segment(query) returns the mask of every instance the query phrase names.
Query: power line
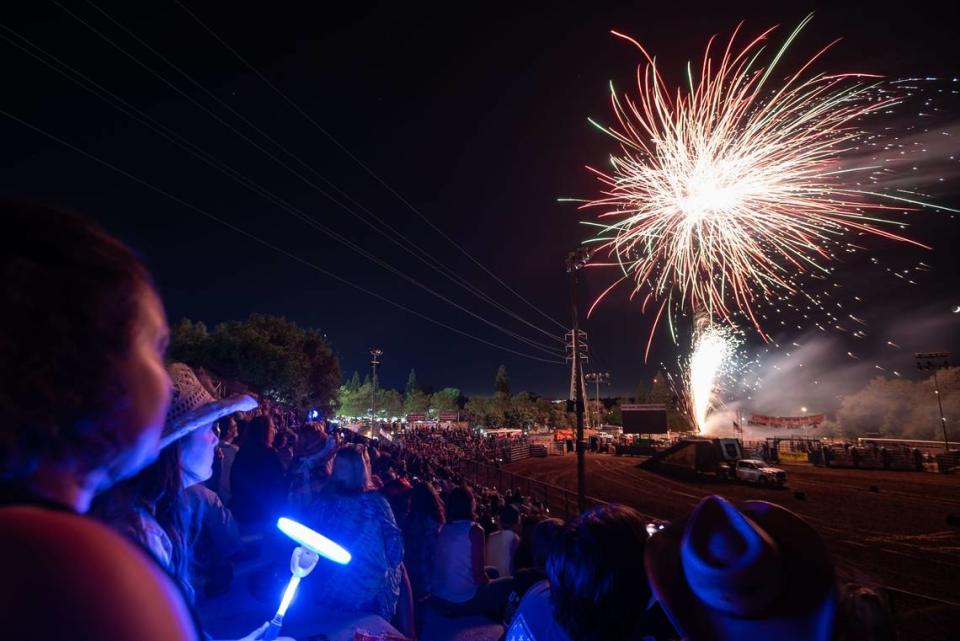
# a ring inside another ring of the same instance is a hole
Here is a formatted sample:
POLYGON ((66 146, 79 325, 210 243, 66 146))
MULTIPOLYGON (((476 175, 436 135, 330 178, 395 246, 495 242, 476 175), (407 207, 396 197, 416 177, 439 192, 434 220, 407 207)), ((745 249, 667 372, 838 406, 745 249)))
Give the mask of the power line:
POLYGON ((258 77, 290 106, 309 122, 323 135, 368 174, 429 226, 508 291, 542 316, 562 329, 567 330, 564 325, 544 312, 523 296, 512 288, 438 227, 337 139, 325 129, 303 109, 276 86, 186 6, 178 0, 174 0, 175 3, 258 77))
MULTIPOLYGON (((258 134, 323 182, 340 196, 375 220, 380 226, 375 225, 362 216, 338 202, 334 201, 352 215, 392 243, 398 246, 418 260, 505 314, 562 344, 562 338, 535 325, 506 307, 472 284, 417 245, 417 244, 339 187, 238 111, 207 88, 107 12, 89 0, 88 4, 125 33, 182 76, 194 86, 249 127, 258 134)), ((102 37, 105 37, 74 14, 65 9, 69 14, 102 37)), ((139 63, 134 56, 115 43, 108 41, 114 46, 139 63)), ((204 108, 188 96, 185 96, 198 107, 204 108)), ((149 70, 156 75, 156 71, 149 70)))
POLYGON ((383 296, 315 264, 229 222, 212 213, 169 192, 125 170, 78 147, 67 141, 0 108, 1 115, 75 152, 100 165, 108 168, 134 182, 149 189, 246 237, 285 256, 333 279, 356 289, 368 295, 405 311, 424 320, 486 345, 533 360, 554 364, 563 364, 562 361, 555 361, 524 353, 492 342, 449 325, 383 296))
POLYGON ((549 346, 528 339, 485 318, 460 305, 364 249, 341 234, 317 221, 285 200, 260 185, 144 112, 43 49, 15 31, 1 24, 0 29, 11 33, 86 82, 86 85, 1 34, 1 38, 92 93, 129 117, 149 128, 189 153, 300 220, 337 241, 365 258, 417 286, 454 307, 519 341, 552 356, 557 354, 549 346), (91 85, 120 103, 121 108, 87 85, 91 85))

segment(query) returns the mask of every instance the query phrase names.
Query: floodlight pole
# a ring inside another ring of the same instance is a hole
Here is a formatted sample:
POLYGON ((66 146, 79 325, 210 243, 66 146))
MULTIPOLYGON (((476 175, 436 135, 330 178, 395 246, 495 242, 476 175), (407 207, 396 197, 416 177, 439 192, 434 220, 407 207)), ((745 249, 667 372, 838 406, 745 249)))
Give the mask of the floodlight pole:
POLYGON ((596 422, 596 427, 599 429, 602 425, 600 403, 599 386, 602 381, 605 384, 609 385, 610 381, 610 374, 607 372, 592 372, 585 375, 586 380, 595 383, 596 395, 596 411, 597 415, 596 422))
POLYGON ((368 350, 372 358, 370 362, 372 369, 372 383, 371 406, 371 431, 375 425, 376 410, 376 398, 378 383, 378 368, 381 364, 380 357, 384 352, 377 347, 373 347, 368 350))
POLYGON ((946 425, 946 421, 943 410, 942 402, 937 373, 937 369, 934 369, 935 391, 937 398, 941 425, 945 446, 945 451, 950 452, 950 446, 947 434, 946 425))
POLYGON ((935 394, 937 398, 940 418, 940 423, 943 435, 945 447, 945 452, 950 452, 950 447, 946 427, 946 421, 943 410, 937 370, 950 367, 950 352, 928 352, 926 353, 916 353, 915 358, 918 369, 924 369, 933 370, 933 374, 935 385, 935 394))

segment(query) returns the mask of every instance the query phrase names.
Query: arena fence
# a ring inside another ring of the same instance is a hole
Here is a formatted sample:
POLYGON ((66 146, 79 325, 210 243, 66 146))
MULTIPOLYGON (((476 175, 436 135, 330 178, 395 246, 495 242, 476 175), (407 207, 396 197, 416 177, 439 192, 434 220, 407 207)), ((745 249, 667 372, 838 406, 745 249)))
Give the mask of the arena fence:
MULTIPOLYGON (((497 489, 502 492, 508 489, 540 501, 549 511, 551 516, 568 520, 575 518, 579 513, 576 492, 548 483, 513 473, 491 464, 477 461, 465 460, 460 463, 459 471, 463 477, 481 485, 497 489)), ((587 497, 588 507, 607 503, 598 499, 587 497)))

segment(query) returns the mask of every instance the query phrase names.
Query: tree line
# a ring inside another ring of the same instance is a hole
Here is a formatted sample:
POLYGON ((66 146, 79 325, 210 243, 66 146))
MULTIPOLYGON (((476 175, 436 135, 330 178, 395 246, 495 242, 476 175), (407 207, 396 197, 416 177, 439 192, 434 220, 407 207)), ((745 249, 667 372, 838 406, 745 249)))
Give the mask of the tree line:
POLYGON ((283 317, 254 314, 245 320, 220 323, 211 330, 202 322, 183 319, 172 327, 168 355, 171 360, 184 362, 204 369, 228 386, 243 386, 261 397, 302 409, 316 408, 328 416, 335 410, 341 377, 340 364, 325 335, 315 329, 306 329, 283 317))
MULTIPOLYGON (((378 387, 374 400, 372 379, 355 371, 350 379, 343 381, 339 362, 326 336, 317 329, 304 328, 281 316, 253 314, 244 320, 223 322, 210 329, 202 322, 184 319, 172 326, 168 358, 205 369, 215 378, 231 386, 240 386, 268 399, 302 409, 318 409, 325 416, 368 417, 375 406, 379 418, 404 417, 411 414, 421 414, 436 418, 441 413, 460 412, 461 419, 476 425, 491 427, 534 427, 565 428, 575 426, 576 420, 565 399, 557 401, 526 391, 513 393, 505 366, 501 365, 494 375, 492 394, 465 397, 457 387, 433 388, 419 384, 415 370, 411 370, 404 390, 378 387)), ((627 402, 665 403, 668 408, 668 420, 675 429, 682 429, 683 418, 676 409, 666 375, 661 371, 649 388, 641 384, 633 398, 603 399, 600 405, 600 422, 607 424, 621 425, 620 404, 627 402)), ((588 397, 586 407, 588 418, 597 417, 597 400, 588 397)))
MULTIPOLYGON (((377 417, 382 419, 401 418, 411 414, 437 418, 441 413, 459 412, 461 419, 475 425, 489 427, 532 428, 536 427, 559 428, 573 428, 576 424, 576 416, 566 399, 554 400, 526 391, 513 393, 505 366, 501 365, 494 375, 493 394, 466 397, 456 388, 449 387, 434 391, 419 384, 415 370, 411 370, 404 390, 377 388, 375 403, 377 417)), ((599 414, 601 424, 622 425, 621 405, 625 403, 662 403, 667 406, 668 422, 674 430, 688 429, 688 420, 678 408, 665 374, 660 372, 649 387, 641 383, 634 397, 604 398, 599 401, 592 397, 587 399, 585 407, 587 423, 595 422, 599 414)), ((339 392, 340 414, 350 417, 369 417, 374 405, 372 380, 369 374, 361 380, 359 373, 354 371, 353 377, 341 387, 339 392)))
POLYGON ((338 410, 341 415, 349 417, 368 417, 375 406, 377 417, 386 419, 414 414, 420 414, 436 416, 445 412, 457 412, 461 409, 460 390, 452 387, 431 391, 420 386, 417 380, 415 370, 411 371, 404 391, 378 386, 375 399, 373 395, 373 384, 369 374, 361 381, 359 373, 355 371, 351 379, 341 386, 338 391, 338 410))

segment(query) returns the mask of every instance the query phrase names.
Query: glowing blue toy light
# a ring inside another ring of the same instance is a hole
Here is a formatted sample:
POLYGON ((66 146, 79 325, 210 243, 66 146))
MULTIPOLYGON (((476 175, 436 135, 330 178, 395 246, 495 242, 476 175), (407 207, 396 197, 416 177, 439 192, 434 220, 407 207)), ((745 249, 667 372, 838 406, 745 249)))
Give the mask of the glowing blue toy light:
POLYGON ((282 517, 277 520, 277 526, 282 532, 301 545, 323 557, 340 564, 348 564, 351 560, 351 554, 341 546, 316 531, 288 518, 282 517))
POLYGON ((264 641, 272 641, 278 637, 284 617, 294 597, 301 580, 312 572, 321 556, 340 564, 348 564, 351 559, 350 553, 339 545, 315 531, 297 522, 287 518, 279 518, 277 524, 278 528, 284 533, 300 545, 294 549, 291 561, 291 577, 283 594, 278 610, 260 639, 264 641))

